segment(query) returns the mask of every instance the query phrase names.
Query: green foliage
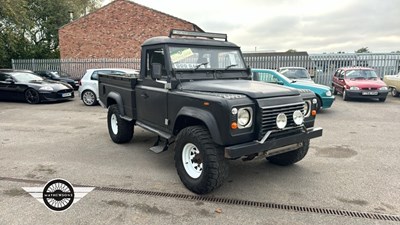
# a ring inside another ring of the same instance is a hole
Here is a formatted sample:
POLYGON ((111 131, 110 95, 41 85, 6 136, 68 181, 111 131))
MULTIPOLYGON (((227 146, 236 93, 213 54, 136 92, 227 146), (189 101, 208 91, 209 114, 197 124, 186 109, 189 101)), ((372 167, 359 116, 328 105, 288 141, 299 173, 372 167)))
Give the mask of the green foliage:
POLYGON ((285 52, 289 53, 293 53, 298 52, 294 49, 290 49, 285 52))
POLYGON ((355 53, 371 53, 368 48, 369 47, 363 47, 355 51, 355 53))
POLYGON ((59 50, 58 29, 70 21, 70 16, 69 12, 74 12, 75 19, 98 8, 101 4, 101 0, 0 0, 0 68, 11 68, 11 59, 35 58, 39 59, 48 58, 59 58, 59 50))

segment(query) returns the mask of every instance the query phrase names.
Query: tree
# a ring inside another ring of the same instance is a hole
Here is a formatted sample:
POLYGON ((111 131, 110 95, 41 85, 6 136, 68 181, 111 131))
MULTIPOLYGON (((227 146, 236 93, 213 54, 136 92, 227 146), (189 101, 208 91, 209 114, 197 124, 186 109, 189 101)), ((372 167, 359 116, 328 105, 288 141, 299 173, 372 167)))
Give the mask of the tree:
POLYGON ((298 52, 294 49, 290 49, 285 52, 289 53, 293 53, 298 52))
POLYGON ((369 49, 367 48, 369 47, 363 47, 355 51, 355 53, 370 53, 369 49))
POLYGON ((70 21, 69 11, 74 11, 74 18, 77 18, 87 13, 96 9, 100 6, 101 0, 8 0, 0 0, 0 68, 7 67, 11 67, 11 59, 32 58, 59 58, 58 29, 70 21))

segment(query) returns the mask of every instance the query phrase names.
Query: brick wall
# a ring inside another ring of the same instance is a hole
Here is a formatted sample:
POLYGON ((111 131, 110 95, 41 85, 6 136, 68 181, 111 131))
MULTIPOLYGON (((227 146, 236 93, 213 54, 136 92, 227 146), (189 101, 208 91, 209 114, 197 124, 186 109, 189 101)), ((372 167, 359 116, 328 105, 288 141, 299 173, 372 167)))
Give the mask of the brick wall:
POLYGON ((116 1, 59 29, 59 34, 61 58, 140 58, 140 45, 147 39, 156 36, 167 36, 171 28, 187 30, 194 30, 194 24, 157 11, 135 3, 124 0, 116 0, 116 1))

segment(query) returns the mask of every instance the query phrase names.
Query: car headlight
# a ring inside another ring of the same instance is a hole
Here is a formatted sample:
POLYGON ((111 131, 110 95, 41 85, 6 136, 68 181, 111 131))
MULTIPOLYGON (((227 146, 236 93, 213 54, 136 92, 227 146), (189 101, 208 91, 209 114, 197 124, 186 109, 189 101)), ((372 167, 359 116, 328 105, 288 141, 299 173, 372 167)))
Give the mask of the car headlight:
POLYGON ((53 91, 54 89, 52 87, 48 86, 44 86, 39 89, 41 91, 53 91))
POLYGON ((304 116, 302 112, 300 110, 296 110, 293 114, 293 119, 296 125, 300 125, 302 124, 304 120, 304 116))
POLYGON ((283 113, 279 113, 276 119, 276 124, 279 129, 282 129, 286 127, 287 123, 287 118, 285 114, 283 113))
POLYGON ((360 88, 355 86, 352 86, 348 89, 351 90, 360 90, 360 88))
POLYGON ((387 91, 388 89, 385 85, 384 87, 380 87, 379 90, 383 91, 387 91))
POLYGON ((241 128, 239 129, 250 127, 252 123, 251 116, 252 118, 252 108, 248 107, 244 107, 246 108, 240 108, 237 113, 238 128, 241 128))
POLYGON ((325 93, 327 97, 331 97, 332 95, 331 91, 329 90, 325 93))
POLYGON ((308 117, 310 115, 310 111, 311 107, 310 108, 311 104, 311 102, 312 101, 309 100, 305 101, 304 106, 302 112, 304 116, 304 117, 308 117))

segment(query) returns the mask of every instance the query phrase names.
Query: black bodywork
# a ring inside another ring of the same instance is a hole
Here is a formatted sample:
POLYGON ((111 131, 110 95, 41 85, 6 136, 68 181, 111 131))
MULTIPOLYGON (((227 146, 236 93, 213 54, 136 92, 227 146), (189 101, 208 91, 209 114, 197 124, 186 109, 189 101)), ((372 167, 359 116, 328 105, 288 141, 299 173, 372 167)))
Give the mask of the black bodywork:
POLYGON ((54 101, 59 101, 74 98, 74 91, 71 86, 67 84, 55 81, 43 79, 35 74, 26 71, 10 70, 0 70, 0 99, 4 100, 21 101, 26 101, 26 90, 35 90, 39 95, 39 102, 54 101), (28 76, 33 76, 38 79, 30 80, 25 80, 21 81, 16 78, 17 74, 21 74, 17 76, 20 76, 25 73, 28 76))
MULTIPOLYGON (((293 122, 292 113, 296 110, 303 110, 305 103, 303 97, 311 99, 316 95, 305 93, 301 94, 298 90, 272 84, 252 81, 250 68, 245 67, 235 68, 230 65, 219 68, 205 68, 199 69, 195 66, 189 69, 182 69, 174 67, 171 60, 171 46, 226 50, 239 53, 240 60, 244 61, 239 47, 230 42, 207 39, 156 37, 148 40, 142 46, 142 52, 140 78, 128 78, 106 75, 99 75, 99 90, 100 104, 106 107, 117 104, 122 118, 131 121, 140 126, 157 134, 172 143, 179 131, 188 126, 203 125, 208 128, 214 142, 219 145, 224 147, 225 157, 232 159, 265 152, 272 149, 290 145, 321 136, 322 128, 313 128, 315 116, 306 117, 305 124, 298 126, 293 122), (232 113, 234 108, 246 108, 252 112, 251 126, 240 129, 232 129, 231 124, 237 120, 237 116, 232 113), (287 127, 283 129, 277 129, 275 119, 278 113, 284 113, 289 118, 287 127), (161 73, 156 72, 159 66, 161 73)), ((213 64, 214 59, 210 56, 206 64, 213 64)), ((199 66, 202 62, 197 62, 199 66)))
POLYGON ((67 83, 72 86, 74 90, 78 90, 79 86, 78 84, 79 80, 78 79, 74 79, 67 74, 56 71, 46 70, 44 71, 34 71, 34 73, 46 79, 48 79, 62 82, 67 83))

